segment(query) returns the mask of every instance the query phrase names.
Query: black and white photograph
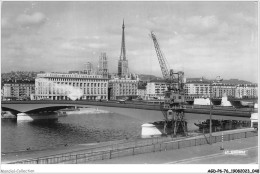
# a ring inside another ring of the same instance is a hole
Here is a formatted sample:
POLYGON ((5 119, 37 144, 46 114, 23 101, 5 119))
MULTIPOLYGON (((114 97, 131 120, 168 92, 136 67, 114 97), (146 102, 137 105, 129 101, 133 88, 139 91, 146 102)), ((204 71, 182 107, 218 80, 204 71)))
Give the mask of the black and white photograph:
POLYGON ((259 173, 258 134, 259 22, 259 1, 1 1, 1 173, 253 173, 259 173))

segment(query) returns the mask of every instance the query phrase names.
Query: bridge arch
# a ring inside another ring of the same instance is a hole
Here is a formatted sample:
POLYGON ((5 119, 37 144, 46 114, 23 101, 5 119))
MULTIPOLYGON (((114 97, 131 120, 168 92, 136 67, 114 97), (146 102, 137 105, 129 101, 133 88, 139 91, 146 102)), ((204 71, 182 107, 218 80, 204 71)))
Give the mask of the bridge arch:
MULTIPOLYGON (((15 109, 16 113, 34 113, 38 111, 44 111, 51 110, 53 111, 73 106, 89 108, 96 108, 94 109, 109 111, 109 112, 132 117, 134 115, 135 117, 146 118, 146 120, 152 121, 156 121, 164 119, 163 113, 159 110, 145 109, 140 109, 129 107, 108 106, 92 105, 76 103, 74 104, 68 104, 40 103, 35 104, 21 103, 17 104, 11 103, 2 103, 2 108, 4 108, 10 111, 15 109), (159 118, 155 120, 150 119, 153 118, 159 118)), ((121 105, 124 106, 126 105, 121 105)))

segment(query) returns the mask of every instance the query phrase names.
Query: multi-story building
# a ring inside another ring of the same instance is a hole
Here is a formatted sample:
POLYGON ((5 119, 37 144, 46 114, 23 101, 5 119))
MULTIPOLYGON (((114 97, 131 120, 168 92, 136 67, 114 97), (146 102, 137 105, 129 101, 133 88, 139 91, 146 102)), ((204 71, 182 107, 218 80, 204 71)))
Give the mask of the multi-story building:
POLYGON ((104 78, 100 75, 75 74, 60 74, 46 73, 44 74, 38 74, 35 83, 35 98, 38 100, 42 99, 61 100, 77 100, 75 99, 85 100, 108 99, 108 79, 104 78))
POLYGON ((4 84, 3 87, 3 99, 16 99, 20 100, 29 99, 31 98, 31 95, 35 93, 35 82, 33 81, 26 82, 20 81, 18 82, 9 82, 4 84))
POLYGON ((165 91, 167 91, 168 83, 165 82, 165 80, 152 80, 154 81, 147 82, 146 91, 147 99, 164 99, 165 91))
POLYGON ((144 86, 139 86, 138 84, 137 93, 138 97, 144 99, 145 99, 146 93, 146 87, 144 86))
POLYGON ((201 80, 202 81, 191 81, 187 82, 184 86, 185 91, 186 99, 188 98, 192 99, 197 98, 206 98, 210 97, 211 91, 211 86, 209 81, 205 81, 201 80))
POLYGON ((114 78, 110 80, 109 79, 110 96, 110 100, 114 100, 122 98, 136 98, 137 96, 138 78, 133 78, 128 77, 124 78, 114 78))
POLYGON ((212 97, 217 98, 222 98, 223 96, 232 97, 234 98, 235 96, 236 86, 233 84, 229 84, 217 83, 213 83, 212 86, 212 97))
POLYGON ((235 91, 235 97, 238 98, 257 98, 258 96, 258 86, 255 84, 242 84, 244 85, 240 84, 242 85, 237 85, 235 91))
POLYGON ((99 59, 98 72, 98 74, 103 76, 104 78, 108 78, 108 63, 106 53, 101 53, 101 55, 99 59))

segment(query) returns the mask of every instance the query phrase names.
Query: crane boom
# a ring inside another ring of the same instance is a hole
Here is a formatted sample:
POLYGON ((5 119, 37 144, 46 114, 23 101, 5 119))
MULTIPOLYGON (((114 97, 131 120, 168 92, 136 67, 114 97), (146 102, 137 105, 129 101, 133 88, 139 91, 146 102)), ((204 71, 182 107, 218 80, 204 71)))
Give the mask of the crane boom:
POLYGON ((166 59, 165 59, 161 50, 160 51, 160 47, 156 37, 154 33, 152 32, 151 31, 151 36, 153 41, 156 52, 159 62, 162 73, 164 79, 170 79, 170 74, 167 67, 166 63, 166 59))

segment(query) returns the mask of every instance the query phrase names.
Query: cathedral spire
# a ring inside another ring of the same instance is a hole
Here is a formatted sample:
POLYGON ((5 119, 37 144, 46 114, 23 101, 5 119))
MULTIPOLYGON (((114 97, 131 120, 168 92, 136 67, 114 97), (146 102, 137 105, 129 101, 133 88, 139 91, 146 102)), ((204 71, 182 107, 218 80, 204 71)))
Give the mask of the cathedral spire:
POLYGON ((122 36, 121 49, 120 60, 126 60, 126 56, 125 43, 125 36, 124 31, 125 25, 124 24, 124 20, 123 18, 122 32, 122 36))
POLYGON ((122 36, 121 49, 120 58, 118 64, 118 73, 119 77, 126 77, 124 76, 128 75, 128 60, 126 59, 126 55, 125 40, 125 35, 124 31, 125 27, 124 20, 123 18, 122 31, 122 36))

